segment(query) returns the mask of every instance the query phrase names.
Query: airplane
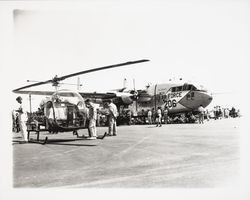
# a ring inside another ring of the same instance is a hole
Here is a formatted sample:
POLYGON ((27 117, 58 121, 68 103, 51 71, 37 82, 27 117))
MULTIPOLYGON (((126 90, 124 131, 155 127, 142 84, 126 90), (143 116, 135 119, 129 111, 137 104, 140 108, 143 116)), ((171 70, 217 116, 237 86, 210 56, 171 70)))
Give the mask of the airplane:
POLYGON ((119 124, 129 124, 129 120, 126 112, 130 111, 133 118, 139 119, 139 121, 144 121, 147 111, 151 110, 155 112, 159 107, 163 110, 168 109, 168 116, 172 117, 178 115, 188 113, 196 114, 198 112, 198 108, 201 104, 205 108, 210 104, 213 98, 211 93, 210 93, 201 85, 196 84, 188 82, 182 82, 178 81, 158 84, 151 84, 147 85, 145 89, 136 90, 134 82, 134 90, 128 90, 124 87, 120 89, 116 89, 115 91, 119 91, 121 93, 117 93, 113 99, 113 101, 117 106, 120 110, 120 115, 117 120, 119 124))
MULTIPOLYGON (((45 144, 48 140, 47 136, 44 141, 40 142, 39 136, 40 132, 44 131, 55 132, 71 132, 78 137, 78 130, 87 128, 85 123, 86 119, 86 114, 87 110, 85 104, 84 98, 90 98, 88 97, 98 98, 103 97, 103 94, 105 98, 111 98, 116 97, 114 93, 109 94, 109 93, 102 94, 98 93, 80 93, 76 91, 64 90, 58 90, 59 82, 71 77, 89 73, 102 70, 135 64, 144 62, 148 62, 150 60, 145 59, 141 60, 131 61, 128 62, 102 67, 87 70, 63 76, 59 77, 57 75, 53 78, 49 80, 35 83, 24 86, 13 90, 14 93, 20 94, 39 95, 44 95, 52 97, 48 101, 44 102, 43 108, 44 108, 42 119, 41 125, 47 127, 44 129, 40 129, 39 123, 36 123, 37 128, 28 130, 28 141, 38 143, 45 144), (50 83, 55 87, 55 91, 29 91, 25 89, 41 85, 47 84, 50 83), (37 133, 37 141, 30 141, 30 132, 33 131, 37 133)), ((32 121, 32 116, 28 120, 29 122, 32 121)), ((103 136, 98 139, 102 139, 105 137, 105 133, 103 136)), ((125 94, 126 98, 129 94, 125 94)), ((34 125, 30 123, 29 126, 34 125)))

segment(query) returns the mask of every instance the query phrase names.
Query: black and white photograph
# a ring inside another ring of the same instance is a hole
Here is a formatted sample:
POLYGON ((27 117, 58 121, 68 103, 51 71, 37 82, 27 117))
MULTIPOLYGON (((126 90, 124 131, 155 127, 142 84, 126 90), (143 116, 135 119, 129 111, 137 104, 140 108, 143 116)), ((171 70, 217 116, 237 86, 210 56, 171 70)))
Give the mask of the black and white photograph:
POLYGON ((52 199, 56 198, 65 199, 75 197, 123 199, 133 198, 214 199, 249 199, 250 195, 247 189, 250 182, 249 169, 249 115, 250 19, 250 2, 246 0, 155 0, 132 0, 36 1, 0 1, 0 26, 1 114, 1 199, 52 199))

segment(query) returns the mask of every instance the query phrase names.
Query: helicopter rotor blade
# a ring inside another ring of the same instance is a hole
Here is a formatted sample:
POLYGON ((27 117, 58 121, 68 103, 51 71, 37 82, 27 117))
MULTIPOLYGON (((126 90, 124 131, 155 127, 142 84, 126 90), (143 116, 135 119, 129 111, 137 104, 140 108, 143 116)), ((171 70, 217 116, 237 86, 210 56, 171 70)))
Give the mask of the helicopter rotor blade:
POLYGON ((98 68, 91 69, 75 73, 59 77, 55 76, 53 79, 45 81, 32 84, 21 87, 13 90, 13 92, 15 92, 24 89, 28 88, 45 84, 49 83, 53 83, 53 84, 57 85, 59 81, 61 81, 71 77, 83 74, 85 74, 97 71, 113 68, 120 67, 122 66, 135 64, 144 62, 148 62, 150 60, 145 59, 141 59, 143 60, 131 61, 127 62, 113 65, 106 66, 98 68))
POLYGON ((52 82, 52 80, 46 80, 48 81, 39 82, 32 84, 21 87, 13 90, 13 92, 14 92, 24 89, 32 87, 41 85, 46 84, 52 82))
POLYGON ((123 63, 112 65, 102 67, 98 68, 91 69, 75 73, 60 77, 58 77, 59 82, 60 81, 65 79, 68 78, 75 76, 84 74, 93 72, 98 71, 99 71, 112 68, 120 67, 122 66, 135 64, 143 62, 147 62, 150 60, 144 59, 143 60, 131 61, 123 63))

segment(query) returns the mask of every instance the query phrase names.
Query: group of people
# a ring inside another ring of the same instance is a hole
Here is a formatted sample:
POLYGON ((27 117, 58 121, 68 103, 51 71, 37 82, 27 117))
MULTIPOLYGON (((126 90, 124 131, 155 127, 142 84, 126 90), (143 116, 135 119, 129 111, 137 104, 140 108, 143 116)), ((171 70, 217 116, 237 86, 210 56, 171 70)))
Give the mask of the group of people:
POLYGON ((151 124, 156 123, 156 127, 161 127, 162 125, 162 121, 163 117, 165 122, 166 122, 168 115, 168 111, 167 107, 163 112, 161 108, 162 107, 158 107, 156 111, 155 112, 154 107, 152 110, 148 110, 147 115, 148 124, 151 124))
MULTIPOLYGON (((117 127, 116 120, 118 116, 118 111, 116 105, 111 101, 113 100, 107 100, 104 104, 105 111, 104 112, 108 119, 108 136, 116 136, 117 134, 117 127)), ((87 115, 87 124, 89 136, 89 137, 87 138, 92 140, 97 138, 97 130, 96 126, 97 118, 97 109, 95 105, 88 99, 86 101, 85 99, 85 104, 88 110, 87 115)))
POLYGON ((230 118, 230 117, 232 118, 239 117, 241 116, 240 111, 240 110, 233 107, 231 109, 227 108, 223 108, 220 106, 215 106, 213 110, 212 110, 210 114, 210 118, 214 118, 215 120, 225 118, 230 118))
MULTIPOLYGON (((26 126, 28 119, 27 111, 24 107, 22 101, 22 96, 21 98, 20 96, 16 98, 16 105, 12 113, 13 125, 13 132, 20 132, 21 135, 23 139, 23 142, 28 142, 28 138, 27 125, 26 126)), ((97 130, 96 126, 98 122, 98 119, 97 108, 94 103, 92 103, 88 98, 86 101, 85 99, 86 111, 85 116, 86 120, 86 124, 85 125, 88 129, 88 135, 87 139, 97 139, 97 130)), ((113 100, 108 100, 104 102, 104 108, 103 114, 107 116, 108 124, 108 134, 106 135, 112 136, 116 136, 117 134, 116 120, 118 115, 118 111, 116 105, 111 101, 113 100)))

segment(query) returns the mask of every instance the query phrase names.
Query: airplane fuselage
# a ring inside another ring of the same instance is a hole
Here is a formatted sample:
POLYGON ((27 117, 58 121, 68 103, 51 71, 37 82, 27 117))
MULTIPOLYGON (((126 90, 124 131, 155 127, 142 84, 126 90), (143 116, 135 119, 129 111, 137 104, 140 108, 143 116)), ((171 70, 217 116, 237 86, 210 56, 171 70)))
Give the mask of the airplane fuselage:
POLYGON ((163 110, 167 107, 169 111, 169 114, 172 114, 185 112, 196 111, 201 104, 204 108, 209 105, 212 100, 212 96, 205 90, 201 90, 197 89, 194 85, 190 84, 183 84, 167 83, 165 84, 157 84, 149 86, 146 90, 141 91, 139 99, 137 101, 137 111, 139 112, 143 110, 145 111, 154 108, 155 110, 160 106, 163 110))

